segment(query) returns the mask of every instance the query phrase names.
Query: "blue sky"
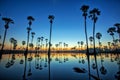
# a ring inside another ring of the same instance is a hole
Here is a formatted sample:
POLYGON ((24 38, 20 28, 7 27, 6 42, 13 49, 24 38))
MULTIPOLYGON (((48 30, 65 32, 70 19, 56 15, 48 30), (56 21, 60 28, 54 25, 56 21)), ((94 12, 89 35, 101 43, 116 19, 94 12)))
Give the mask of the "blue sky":
MULTIPOLYGON (((33 16, 35 19, 32 26, 32 32, 35 32, 36 34, 34 40, 35 43, 38 36, 39 37, 44 36, 45 38, 49 38, 49 30, 50 26, 48 18, 48 14, 49 16, 51 14, 55 16, 55 18, 53 22, 53 28, 52 39, 52 43, 55 44, 61 42, 65 42, 69 44, 71 46, 77 45, 77 41, 84 41, 85 44, 84 25, 84 19, 82 15, 82 11, 80 9, 81 6, 85 4, 90 6, 90 10, 94 8, 98 8, 101 12, 101 15, 100 15, 96 24, 96 32, 101 32, 103 36, 101 40, 102 42, 107 43, 108 41, 112 41, 112 38, 109 34, 108 36, 107 30, 108 28, 113 26, 113 24, 120 22, 119 13, 120 15, 120 9, 119 11, 120 5, 120 1, 118 0, 0 0, 0 15, 1 13, 0 20, 0 35, 2 35, 2 39, 3 39, 4 27, 4 23, 1 18, 4 17, 9 17, 13 19, 15 24, 10 24, 7 35, 6 42, 8 42, 11 37, 13 37, 18 40, 18 41, 21 45, 21 41, 26 40, 27 32, 26 27, 27 29, 28 25, 27 16, 33 16)), ((87 19, 87 25, 88 37, 92 35, 92 26, 93 24, 91 20, 89 19, 87 19)), ((116 38, 118 37, 117 33, 116 35, 115 33, 116 38)))

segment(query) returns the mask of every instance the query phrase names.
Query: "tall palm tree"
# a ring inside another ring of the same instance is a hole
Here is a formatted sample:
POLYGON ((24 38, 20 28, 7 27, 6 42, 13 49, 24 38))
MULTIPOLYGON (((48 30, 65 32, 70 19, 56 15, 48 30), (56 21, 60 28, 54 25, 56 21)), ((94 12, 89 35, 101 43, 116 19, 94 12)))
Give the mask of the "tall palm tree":
POLYGON ((100 47, 100 40, 102 36, 102 35, 99 31, 97 34, 96 32, 96 38, 98 39, 99 45, 99 49, 100 47))
POLYGON ((111 27, 107 30, 107 34, 108 33, 112 36, 113 40, 113 43, 115 39, 114 36, 114 32, 116 32, 116 31, 115 27, 111 27))
POLYGON ((119 43, 120 41, 120 23, 117 23, 113 25, 117 27, 117 32, 119 36, 119 43))
POLYGON ((29 27, 27 27, 27 32, 28 30, 27 34, 28 33, 27 37, 27 41, 26 52, 27 54, 29 42, 29 38, 31 29, 32 21, 36 20, 31 16, 28 16, 27 19, 29 21, 28 25, 29 23, 29 27))
POLYGON ((83 14, 82 15, 84 18, 85 30, 86 41, 87 49, 87 55, 89 53, 88 44, 88 43, 87 30, 86 22, 87 16, 87 12, 89 8, 89 6, 88 5, 84 5, 79 9, 82 10, 83 14))
POLYGON ((99 9, 95 8, 88 13, 90 14, 89 19, 90 17, 92 21, 93 19, 93 37, 94 49, 94 53, 96 53, 95 48, 95 25, 98 19, 98 17, 100 14, 100 13, 99 9))
POLYGON ((4 25, 5 29, 4 36, 2 45, 1 50, 2 52, 3 50, 5 41, 7 32, 8 27, 9 29, 9 24, 12 23, 13 24, 14 23, 12 19, 10 18, 2 18, 3 21, 5 21, 5 27, 4 25))
MULTIPOLYGON (((54 16, 53 15, 49 15, 48 18, 50 21, 50 32, 49 41, 49 45, 48 54, 50 58, 51 46, 51 41, 52 29, 52 25, 54 18, 54 16)), ((50 61, 50 60, 49 59, 49 61, 50 61)))

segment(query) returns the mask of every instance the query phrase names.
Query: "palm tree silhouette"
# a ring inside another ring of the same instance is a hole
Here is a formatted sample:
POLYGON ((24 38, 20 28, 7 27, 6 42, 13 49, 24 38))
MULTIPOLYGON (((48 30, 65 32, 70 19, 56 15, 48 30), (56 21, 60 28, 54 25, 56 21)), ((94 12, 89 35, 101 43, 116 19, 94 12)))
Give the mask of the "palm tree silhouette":
POLYGON ((29 23, 29 27, 27 27, 27 32, 28 30, 27 34, 28 33, 27 37, 27 41, 26 50, 26 54, 28 51, 29 39, 31 29, 32 21, 36 20, 31 16, 28 16, 27 19, 29 21, 28 25, 29 23))
POLYGON ((100 48, 100 44, 101 44, 100 40, 102 36, 103 35, 99 32, 97 33, 96 34, 96 38, 98 39, 99 45, 99 50, 100 48))
POLYGON ((94 55, 96 53, 95 46, 95 25, 98 19, 98 15, 100 15, 100 13, 99 9, 95 8, 88 13, 90 14, 89 19, 90 17, 92 21, 93 19, 93 37, 94 49, 94 55))
POLYGON ((41 40, 41 51, 43 48, 43 41, 44 37, 42 35, 41 40))
POLYGON ((27 43, 24 41, 22 41, 23 48, 24 50, 24 45, 27 43))
POLYGON ((82 51, 82 47, 84 43, 83 41, 79 42, 81 43, 81 49, 82 51))
POLYGON ((77 42, 79 50, 78 48, 79 51, 80 48, 80 41, 77 42))
POLYGON ((13 50, 12 46, 13 48, 12 44, 13 44, 15 39, 12 37, 13 38, 9 38, 11 39, 9 40, 11 44, 10 47, 10 51, 11 49, 12 48, 13 50))
POLYGON ((87 50, 87 54, 89 54, 88 43, 87 30, 86 22, 87 16, 87 12, 89 8, 89 6, 88 5, 84 5, 79 9, 82 10, 83 14, 82 15, 84 18, 85 30, 86 42, 87 50))
POLYGON ((107 34, 108 33, 112 36, 113 40, 113 43, 115 39, 114 36, 114 32, 116 32, 116 31, 115 27, 111 27, 107 30, 107 34))
POLYGON ((34 39, 35 32, 31 32, 31 38, 32 36, 31 43, 33 43, 33 39, 34 39))
POLYGON ((8 27, 9 29, 9 24, 12 23, 13 24, 14 23, 12 19, 10 18, 2 18, 3 21, 5 21, 5 27, 4 25, 5 29, 4 36, 2 45, 1 50, 2 52, 3 50, 5 41, 7 32, 8 27))
MULTIPOLYGON (((54 18, 54 16, 53 15, 49 15, 48 18, 49 20, 50 18, 50 32, 49 41, 49 45, 48 54, 50 57, 51 47, 51 41, 52 29, 52 25, 54 18)), ((50 60, 49 59, 49 61, 50 61, 50 60)))
POLYGON ((46 48, 47 50, 48 43, 48 39, 45 39, 46 43, 46 48))
POLYGON ((118 35, 119 35, 119 43, 120 41, 120 23, 117 23, 113 25, 116 26, 118 35))
POLYGON ((90 45, 92 48, 93 37, 91 36, 89 37, 90 45))

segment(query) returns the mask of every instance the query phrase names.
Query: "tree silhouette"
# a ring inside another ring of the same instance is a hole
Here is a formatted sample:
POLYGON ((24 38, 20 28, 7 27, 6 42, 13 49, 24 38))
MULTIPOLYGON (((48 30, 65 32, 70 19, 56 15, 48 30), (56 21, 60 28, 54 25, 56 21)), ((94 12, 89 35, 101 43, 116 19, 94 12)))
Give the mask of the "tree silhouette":
POLYGON ((94 55, 96 53, 95 46, 95 25, 98 19, 98 15, 100 15, 100 13, 99 9, 95 8, 88 13, 90 14, 89 19, 90 17, 92 21, 93 19, 93 39, 94 51, 94 55))
POLYGON ((24 41, 22 41, 23 48, 24 50, 24 45, 27 43, 24 41))
POLYGON ((93 37, 91 36, 90 35, 89 39, 91 47, 92 47, 93 37))
POLYGON ((96 32, 96 37, 98 40, 99 44, 99 48, 100 48, 100 44, 101 44, 100 40, 102 36, 102 35, 99 31, 97 34, 96 32))
POLYGON ((82 15, 84 18, 85 30, 86 41, 87 49, 87 55, 89 53, 88 44, 88 43, 87 30, 86 22, 87 16, 87 12, 89 8, 89 6, 88 5, 84 5, 79 9, 82 10, 83 14, 82 15))
POLYGON ((117 23, 113 25, 116 26, 118 35, 119 35, 119 43, 120 41, 120 23, 117 23))
POLYGON ((45 39, 46 43, 46 48, 47 50, 48 43, 48 39, 45 39))
POLYGON ((115 39, 114 36, 114 32, 116 32, 116 31, 115 27, 111 27, 107 30, 107 34, 108 33, 112 36, 113 40, 113 43, 115 39))
POLYGON ((28 33, 27 37, 27 41, 26 52, 27 54, 28 51, 29 39, 31 29, 32 21, 34 21, 34 18, 32 16, 28 16, 27 19, 29 21, 28 25, 29 23, 29 27, 27 27, 27 33, 28 33))
POLYGON ((82 49, 82 47, 84 43, 83 41, 80 42, 81 46, 81 51, 82 49))
POLYGON ((9 29, 9 24, 12 23, 13 24, 14 23, 12 19, 10 18, 2 18, 3 21, 5 21, 5 27, 4 25, 5 29, 4 36, 2 45, 1 50, 2 52, 3 50, 5 41, 7 32, 8 27, 9 29))
MULTIPOLYGON (((51 41, 52 29, 52 25, 54 18, 54 16, 53 15, 49 15, 48 18, 50 21, 50 32, 49 41, 49 45, 48 54, 50 58, 51 46, 51 41)), ((49 59, 49 61, 50 61, 50 60, 49 59)))

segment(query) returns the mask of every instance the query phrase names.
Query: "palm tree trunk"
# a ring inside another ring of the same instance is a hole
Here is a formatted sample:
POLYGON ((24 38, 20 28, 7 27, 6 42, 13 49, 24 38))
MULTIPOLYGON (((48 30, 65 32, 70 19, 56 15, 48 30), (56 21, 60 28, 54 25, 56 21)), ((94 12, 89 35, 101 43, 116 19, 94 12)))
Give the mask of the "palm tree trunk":
POLYGON ((86 22, 86 15, 85 17, 85 21, 84 19, 85 27, 85 32, 86 40, 87 50, 87 54, 89 54, 88 43, 87 31, 86 22))
POLYGON ((95 45, 95 21, 93 24, 93 40, 94 50, 94 54, 96 54, 95 45))
POLYGON ((112 35, 113 41, 114 42, 115 41, 114 36, 115 35, 112 35))
POLYGON ((50 58, 51 46, 51 41, 52 29, 52 23, 50 23, 50 33, 49 40, 49 44, 48 55, 50 58))
POLYGON ((3 42, 2 46, 1 51, 3 51, 5 41, 7 30, 6 28, 4 34, 3 42))
POLYGON ((28 52, 28 51, 29 39, 30 31, 28 30, 27 42, 26 52, 28 52))

